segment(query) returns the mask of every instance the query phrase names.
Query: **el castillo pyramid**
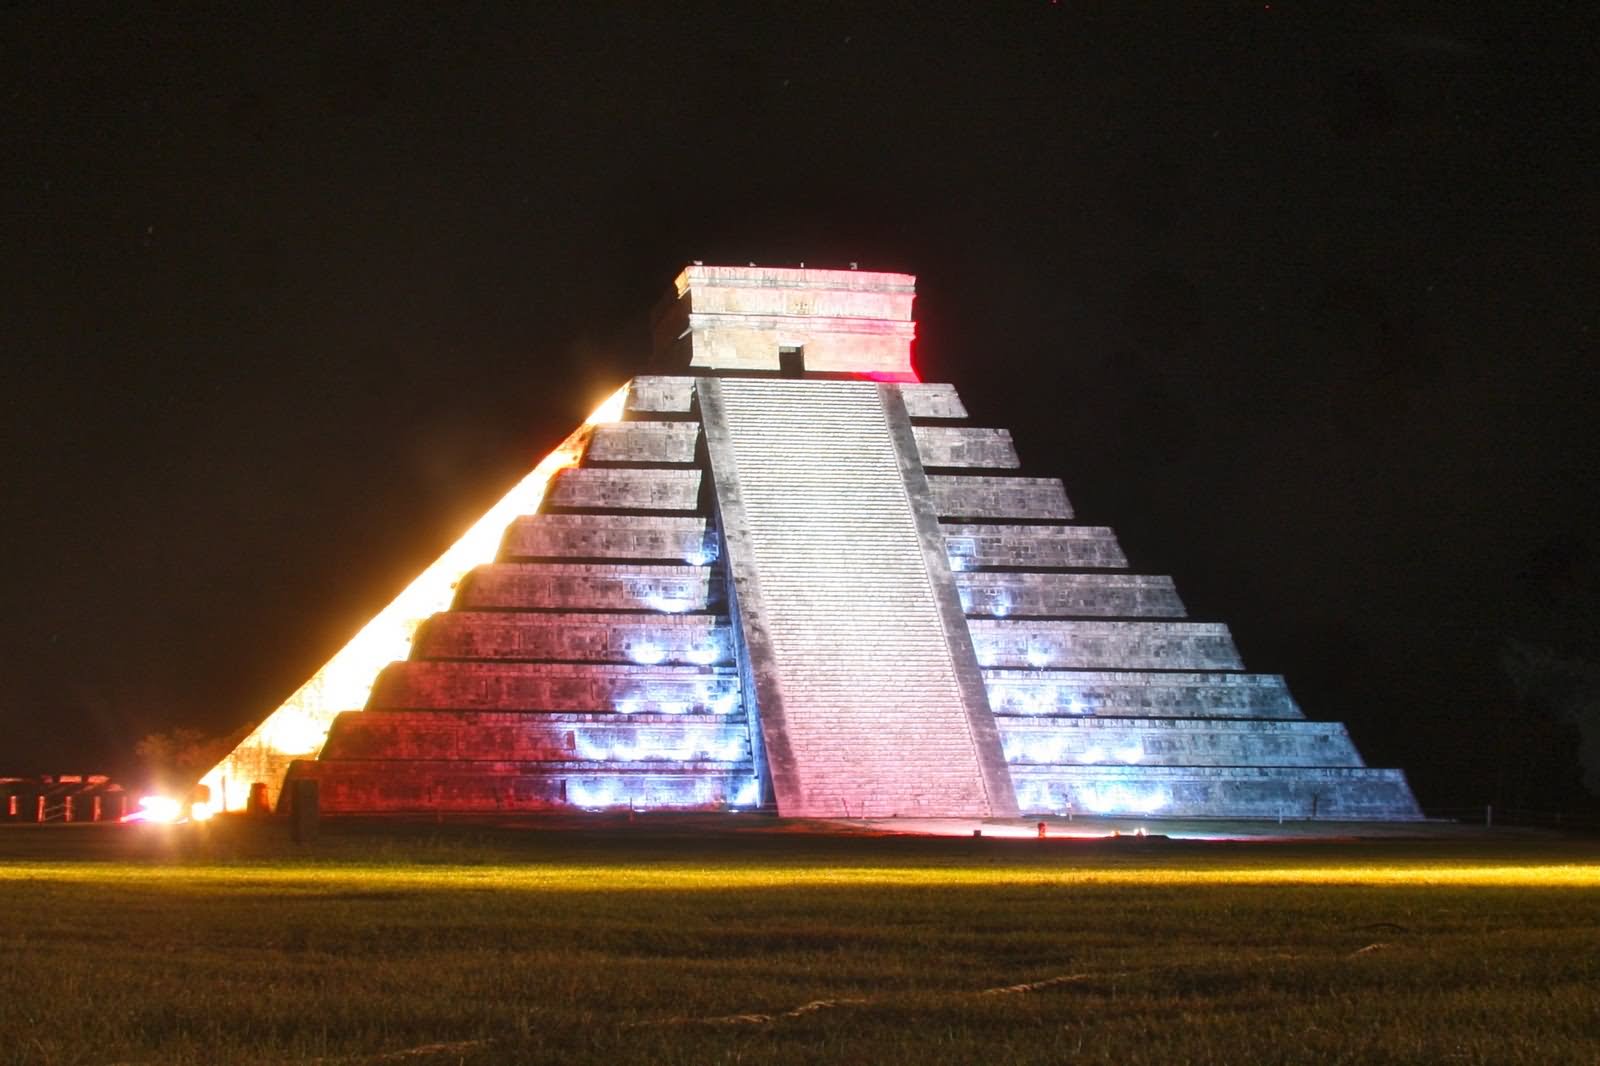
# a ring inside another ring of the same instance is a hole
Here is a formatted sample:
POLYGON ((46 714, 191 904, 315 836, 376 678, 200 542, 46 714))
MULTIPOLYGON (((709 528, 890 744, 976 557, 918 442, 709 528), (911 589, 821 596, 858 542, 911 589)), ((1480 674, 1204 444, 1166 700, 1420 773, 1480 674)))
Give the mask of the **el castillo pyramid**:
POLYGON ((1171 577, 1131 573, 1112 529, 1078 522, 1060 480, 1023 470, 1007 429, 973 426, 952 386, 919 382, 911 364, 913 276, 893 273, 692 265, 682 272, 656 318, 655 375, 634 378, 204 778, 223 808, 240 809, 253 788, 274 800, 289 779, 316 778, 324 812, 503 812, 606 809, 765 809, 796 817, 1003 816, 1065 812, 1152 817, 1407 819, 1421 816, 1401 770, 1366 768, 1342 724, 1306 720, 1279 676, 1247 672, 1225 623, 1189 619, 1171 577))

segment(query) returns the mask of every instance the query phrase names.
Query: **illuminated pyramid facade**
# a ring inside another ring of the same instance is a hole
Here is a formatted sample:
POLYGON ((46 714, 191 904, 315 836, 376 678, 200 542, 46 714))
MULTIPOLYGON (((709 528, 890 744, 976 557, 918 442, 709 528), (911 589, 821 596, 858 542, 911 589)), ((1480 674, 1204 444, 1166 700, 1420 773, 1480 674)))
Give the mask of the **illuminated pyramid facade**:
POLYGON ((325 812, 764 808, 799 817, 988 816, 1065 812, 1159 816, 1405 819, 1419 814, 1401 771, 1366 768, 1341 724, 1306 721, 1279 676, 1247 673, 1225 624, 1189 620, 1170 577, 1131 574, 1111 529, 1077 522, 1060 480, 1023 473, 1007 430, 972 426, 952 386, 918 382, 911 364, 913 277, 879 272, 691 266, 657 319, 656 375, 636 378, 476 529, 481 561, 458 547, 389 611, 267 721, 206 779, 235 808, 258 779, 275 795, 284 776, 317 778, 325 812))

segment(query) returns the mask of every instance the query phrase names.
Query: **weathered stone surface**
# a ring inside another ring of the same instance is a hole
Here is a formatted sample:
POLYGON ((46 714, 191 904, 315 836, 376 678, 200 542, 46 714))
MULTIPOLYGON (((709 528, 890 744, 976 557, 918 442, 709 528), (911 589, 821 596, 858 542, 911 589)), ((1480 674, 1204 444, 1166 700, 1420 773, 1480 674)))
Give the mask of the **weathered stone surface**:
POLYGON ((719 543, 702 516, 583 514, 542 514, 517 518, 509 528, 501 550, 501 562, 524 558, 609 558, 670 561, 701 565, 715 561, 719 553, 719 543))
POLYGON ((625 410, 630 413, 689 413, 692 407, 694 378, 683 376, 640 375, 631 380, 625 410))
POLYGON ((1344 727, 1338 723, 1233 719, 1144 719, 1091 716, 1074 718, 1002 717, 999 722, 1006 756, 1012 766, 1062 765, 1219 766, 1334 766, 1357 767, 1362 765, 1344 727))
POLYGON ((1019 467, 1019 463, 1009 431, 1002 429, 988 429, 953 426, 932 426, 921 425, 913 427, 918 457, 925 467, 1008 469, 1019 467))
MULTIPOLYGON (((597 656, 629 651, 641 665, 655 665, 643 660, 653 654, 695 656, 724 653, 725 619, 715 626, 670 626, 670 617, 641 612, 640 617, 657 624, 630 628, 598 622, 569 622, 575 615, 518 611, 473 611, 462 609, 433 616, 419 631, 414 641, 414 656, 436 658, 483 658, 560 659, 566 652, 571 661, 597 661, 597 656)), ((594 595, 594 588, 580 589, 583 595, 594 595)))
POLYGON ((409 660, 390 664, 379 674, 367 706, 368 710, 486 710, 552 713, 611 713, 625 715, 728 715, 740 711, 738 678, 733 670, 704 667, 640 666, 506 662, 419 661, 409 660))
POLYGON ((1127 561, 1112 530, 1102 526, 1028 526, 993 524, 942 523, 948 555, 953 569, 963 570, 981 567, 1074 568, 1126 568, 1127 561))
POLYGON ((700 471, 693 469, 629 469, 580 467, 563 470, 553 480, 545 501, 546 507, 622 510, 666 510, 693 511, 699 506, 700 471))
POLYGON ((462 610, 485 608, 530 609, 556 608, 580 611, 649 610, 676 613, 705 610, 717 603, 721 593, 710 567, 623 563, 494 563, 476 568, 459 586, 455 606, 462 610))
POLYGON ((1187 614, 1170 577, 1123 574, 1088 574, 961 572, 956 575, 963 605, 969 615, 988 617, 1085 617, 1100 616, 1182 618, 1187 614))
POLYGON ((588 766, 659 764, 723 764, 726 768, 749 767, 750 753, 747 727, 741 717, 709 715, 542 715, 449 711, 370 711, 338 718, 322 753, 326 759, 461 760, 496 763, 515 762, 581 763, 588 766))
POLYGON ((314 776, 322 781, 321 802, 324 813, 399 812, 517 813, 556 810, 601 810, 617 808, 707 810, 754 806, 758 783, 750 771, 692 764, 672 769, 652 765, 608 766, 580 763, 494 763, 448 760, 389 763, 373 760, 322 760, 296 762, 289 776, 314 776))
POLYGON ((997 477, 970 475, 928 475, 928 480, 937 514, 942 518, 1013 519, 1045 519, 1066 520, 1074 516, 1061 481, 1053 478, 997 477))
POLYGON ((963 419, 969 416, 952 385, 941 383, 901 383, 893 386, 899 393, 909 416, 913 419, 963 419))
POLYGON ((1244 668, 1226 625, 1215 623, 1177 622, 1044 621, 972 618, 969 623, 979 663, 986 668, 1110 669, 1236 670, 1244 668))
POLYGON ((1398 770, 1337 767, 1235 767, 1127 766, 1043 767, 1013 766, 1019 804, 1025 813, 1070 812, 1115 815, 1145 815, 1153 817, 1288 819, 1401 820, 1422 817, 1402 773, 1398 770))
POLYGON ((732 638, 726 617, 699 615, 610 614, 560 612, 519 615, 510 623, 504 613, 481 615, 476 625, 463 613, 442 617, 429 625, 418 651, 427 651, 444 645, 446 631, 452 632, 454 639, 480 648, 501 645, 510 637, 491 636, 486 630, 509 629, 515 633, 516 657, 533 660, 657 664, 732 665, 732 638))
POLYGON ((695 458, 696 445, 699 437, 699 425, 693 422, 619 422, 597 425, 584 455, 584 462, 619 462, 692 463, 695 458))
POLYGON ((1018 669, 989 669, 984 671, 991 705, 997 715, 1073 715, 1096 714, 1142 717, 1249 718, 1300 719, 1302 715, 1281 676, 1264 674, 1018 669))

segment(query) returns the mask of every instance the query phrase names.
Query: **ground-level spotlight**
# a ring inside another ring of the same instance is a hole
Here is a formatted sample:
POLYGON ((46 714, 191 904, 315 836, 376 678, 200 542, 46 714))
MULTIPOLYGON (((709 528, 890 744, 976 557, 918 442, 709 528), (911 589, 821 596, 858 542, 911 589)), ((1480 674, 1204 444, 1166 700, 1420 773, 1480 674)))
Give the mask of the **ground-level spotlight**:
POLYGON ((147 795, 138 800, 139 809, 125 816, 122 821, 131 822, 171 823, 179 820, 182 814, 182 805, 178 800, 171 797, 159 795, 147 795))

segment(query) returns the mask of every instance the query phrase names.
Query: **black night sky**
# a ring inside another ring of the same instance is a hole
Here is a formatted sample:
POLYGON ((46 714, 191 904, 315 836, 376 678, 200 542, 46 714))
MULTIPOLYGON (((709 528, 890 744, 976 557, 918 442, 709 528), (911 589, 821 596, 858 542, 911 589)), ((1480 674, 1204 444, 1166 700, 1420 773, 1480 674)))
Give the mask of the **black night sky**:
POLYGON ((1138 569, 1173 574, 1195 617, 1229 622, 1252 669, 1283 672, 1310 717, 1345 720, 1370 764, 1406 767, 1425 807, 1493 802, 1545 810, 1581 804, 1578 730, 1552 713, 1551 686, 1600 667, 1600 436, 1596 432, 1596 28, 1584 5, 1413 8, 1285 3, 1143 6, 1036 2, 814 6, 570 5, 508 18, 499 7, 178 8, 55 4, 10 6, 2 18, 4 360, 0 368, 5 609, 0 638, 0 773, 131 769, 130 746, 152 730, 233 731, 277 704, 611 389, 644 366, 648 310, 687 260, 908 270, 919 275, 917 362, 925 380, 955 382, 978 424, 1011 427, 1029 473, 1063 476, 1082 519, 1115 526, 1138 569))

